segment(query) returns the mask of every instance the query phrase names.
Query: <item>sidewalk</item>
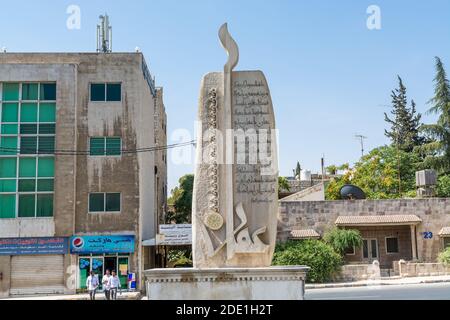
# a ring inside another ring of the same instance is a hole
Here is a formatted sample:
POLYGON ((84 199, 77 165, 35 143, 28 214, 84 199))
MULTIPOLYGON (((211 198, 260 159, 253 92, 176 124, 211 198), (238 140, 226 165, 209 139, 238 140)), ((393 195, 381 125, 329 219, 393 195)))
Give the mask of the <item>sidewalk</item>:
POLYGON ((410 284, 433 283, 437 283, 450 282, 450 276, 431 276, 427 277, 420 277, 406 278, 394 277, 390 279, 372 280, 366 280, 353 282, 339 283, 317 284, 306 284, 305 289, 317 289, 334 288, 357 287, 371 286, 390 285, 406 285, 410 284))
MULTIPOLYGON (((2 299, 5 300, 74 300, 72 301, 79 300, 90 300, 89 294, 78 294, 76 295, 61 295, 39 296, 21 297, 2 299)), ((141 292, 123 292, 121 296, 118 292, 117 300, 141 300, 141 292)), ((96 293, 96 301, 106 300, 104 293, 96 293)))

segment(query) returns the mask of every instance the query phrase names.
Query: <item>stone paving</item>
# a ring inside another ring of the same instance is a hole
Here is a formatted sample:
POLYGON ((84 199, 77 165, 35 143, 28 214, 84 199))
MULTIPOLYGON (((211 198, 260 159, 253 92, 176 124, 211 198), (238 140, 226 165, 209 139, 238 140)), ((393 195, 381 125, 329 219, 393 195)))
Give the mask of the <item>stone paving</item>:
MULTIPOLYGON (((59 295, 41 296, 19 297, 4 299, 2 300, 75 300, 89 300, 89 294, 78 294, 76 295, 59 295)), ((141 292, 123 292, 122 294, 118 293, 117 300, 141 300, 141 292)), ((101 301, 106 300, 104 294, 100 292, 96 294, 96 300, 101 301)))

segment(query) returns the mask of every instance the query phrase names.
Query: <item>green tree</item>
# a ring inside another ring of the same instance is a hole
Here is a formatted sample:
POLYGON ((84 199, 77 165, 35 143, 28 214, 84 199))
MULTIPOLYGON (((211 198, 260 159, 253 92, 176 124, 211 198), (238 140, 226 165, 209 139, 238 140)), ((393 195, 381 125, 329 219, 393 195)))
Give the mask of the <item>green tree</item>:
POLYGON ((435 82, 435 96, 430 100, 431 108, 427 113, 440 115, 436 124, 423 125, 420 130, 425 134, 429 141, 425 144, 417 148, 420 153, 425 156, 422 166, 424 168, 432 168, 436 170, 440 173, 450 173, 450 86, 443 63, 440 58, 436 57, 436 76, 434 80, 435 82))
POLYGON ((179 182, 179 186, 175 187, 171 192, 171 196, 168 200, 168 203, 174 206, 175 212, 167 215, 167 223, 175 222, 180 224, 187 223, 191 223, 192 207, 192 199, 194 180, 194 175, 189 174, 180 178, 179 182))
POLYGON ((411 101, 411 108, 408 107, 407 98, 407 90, 403 83, 402 79, 398 76, 399 86, 397 89, 393 90, 391 94, 392 100, 392 109, 391 113, 393 117, 392 120, 385 112, 385 121, 392 126, 389 130, 385 130, 385 135, 391 139, 393 145, 397 146, 401 150, 408 152, 413 151, 414 147, 421 145, 423 141, 419 134, 419 129, 421 125, 421 114, 417 114, 416 109, 416 105, 414 101, 411 101))
POLYGON ((437 196, 439 197, 446 198, 450 198, 450 175, 443 175, 439 177, 437 187, 437 196))
POLYGON ((338 171, 338 166, 334 165, 331 165, 326 168, 326 172, 330 175, 336 175, 338 171))
POLYGON ((420 163, 420 159, 418 155, 414 153, 397 150, 395 146, 384 146, 372 150, 369 154, 362 157, 360 161, 356 163, 353 169, 349 169, 342 177, 334 177, 327 186, 326 195, 327 199, 332 200, 336 200, 340 199, 340 188, 346 184, 353 184, 358 186, 363 189, 366 194, 368 199, 389 199, 400 198, 405 195, 410 196, 415 196, 415 174, 420 163))
POLYGON ((344 256, 347 249, 355 247, 355 248, 359 248, 363 245, 363 240, 361 234, 358 230, 350 229, 345 229, 333 228, 325 233, 323 239, 326 243, 330 245, 334 250, 342 256, 344 256))
POLYGON ((442 263, 448 266, 449 264, 450 266, 450 248, 446 248, 443 252, 440 253, 438 258, 438 262, 442 263))
POLYGON ((294 179, 296 179, 300 180, 301 178, 301 173, 302 169, 300 164, 298 161, 296 167, 293 171, 294 177, 294 179))
POLYGON ((291 241, 282 244, 278 244, 276 248, 273 261, 273 265, 278 266, 288 266, 305 265, 311 268, 307 275, 307 282, 319 283, 331 280, 334 274, 338 272, 343 262, 342 257, 334 251, 332 247, 319 240, 304 240, 302 241, 291 241))
POLYGON ((290 191, 290 187, 288 179, 285 177, 280 177, 282 176, 278 177, 278 185, 279 191, 285 190, 289 192, 290 191))

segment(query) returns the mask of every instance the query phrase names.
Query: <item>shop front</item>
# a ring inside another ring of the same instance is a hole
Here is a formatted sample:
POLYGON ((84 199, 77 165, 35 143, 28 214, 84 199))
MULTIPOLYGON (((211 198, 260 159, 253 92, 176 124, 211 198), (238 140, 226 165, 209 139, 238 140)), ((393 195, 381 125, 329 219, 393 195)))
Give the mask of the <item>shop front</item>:
POLYGON ((131 260, 135 250, 135 238, 131 235, 115 235, 113 236, 75 236, 71 238, 70 245, 71 253, 78 256, 77 273, 77 290, 86 290, 86 281, 90 271, 94 271, 100 280, 107 270, 116 272, 120 280, 122 289, 130 288, 128 279, 130 275, 133 275, 133 270, 131 270, 131 260))
POLYGON ((8 295, 58 294, 63 294, 65 290, 64 256, 69 252, 68 238, 60 237, 52 237, 50 238, 10 238, 0 239, 0 256, 3 262, 0 268, 0 274, 8 274, 8 279, 0 279, 8 282, 8 295))

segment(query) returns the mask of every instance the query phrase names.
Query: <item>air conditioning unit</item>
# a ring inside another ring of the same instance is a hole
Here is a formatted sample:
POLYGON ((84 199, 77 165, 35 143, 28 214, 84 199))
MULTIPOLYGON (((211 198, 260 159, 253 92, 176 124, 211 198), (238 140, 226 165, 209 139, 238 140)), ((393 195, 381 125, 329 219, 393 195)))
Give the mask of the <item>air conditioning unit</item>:
POLYGON ((426 187, 435 186, 437 183, 437 175, 435 171, 433 170, 422 170, 424 171, 420 171, 416 172, 416 186, 419 187, 426 187))

